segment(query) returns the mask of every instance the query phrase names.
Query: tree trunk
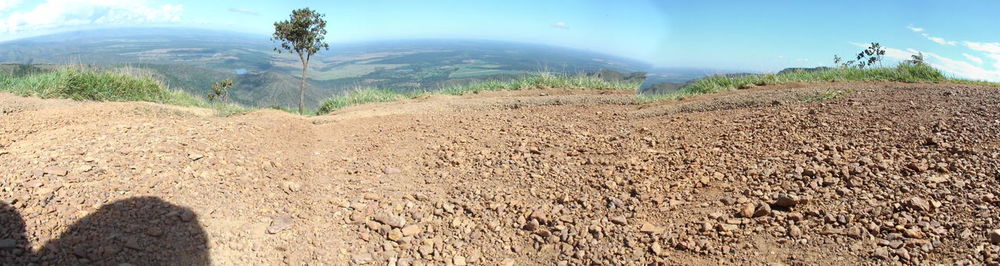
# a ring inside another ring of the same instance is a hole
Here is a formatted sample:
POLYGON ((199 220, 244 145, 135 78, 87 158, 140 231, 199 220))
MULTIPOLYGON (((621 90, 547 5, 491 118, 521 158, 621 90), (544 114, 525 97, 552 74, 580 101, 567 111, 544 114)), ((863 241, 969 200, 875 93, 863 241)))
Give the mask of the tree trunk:
POLYGON ((303 66, 301 79, 300 92, 299 107, 299 111, 300 115, 305 113, 304 112, 304 93, 306 85, 306 74, 308 62, 309 61, 303 60, 303 66))

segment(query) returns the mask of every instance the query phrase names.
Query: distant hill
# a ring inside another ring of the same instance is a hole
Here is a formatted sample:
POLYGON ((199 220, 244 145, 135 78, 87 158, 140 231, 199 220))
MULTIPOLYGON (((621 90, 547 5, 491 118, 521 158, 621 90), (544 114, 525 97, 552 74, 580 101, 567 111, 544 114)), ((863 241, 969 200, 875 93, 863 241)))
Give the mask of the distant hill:
POLYGON ((833 68, 827 67, 815 67, 811 68, 786 68, 778 72, 777 74, 781 74, 797 72, 814 72, 832 69, 833 68))
MULTIPOLYGON (((126 28, 70 32, 4 42, 0 43, 0 62, 31 64, 84 64, 141 69, 162 80, 172 88, 188 91, 197 95, 204 95, 212 82, 232 77, 237 83, 230 97, 241 104, 257 106, 277 105, 291 107, 297 100, 299 64, 293 55, 275 53, 268 36, 182 28, 126 28)), ((593 73, 603 70, 611 70, 625 73, 640 72, 650 68, 645 63, 613 56, 552 46, 479 40, 413 40, 357 43, 331 43, 331 50, 318 53, 310 65, 307 105, 314 108, 324 98, 358 88, 380 88, 404 91, 430 90, 482 81, 511 79, 538 72, 574 74, 593 73)))

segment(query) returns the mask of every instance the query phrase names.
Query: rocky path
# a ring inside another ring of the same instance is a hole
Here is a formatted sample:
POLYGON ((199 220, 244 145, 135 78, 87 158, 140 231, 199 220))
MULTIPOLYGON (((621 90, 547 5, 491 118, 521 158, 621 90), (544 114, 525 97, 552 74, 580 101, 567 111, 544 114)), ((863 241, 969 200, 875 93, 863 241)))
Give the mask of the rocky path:
POLYGON ((87 104, 0 96, 0 185, 0 264, 252 264, 331 265, 354 264, 402 265, 649 264, 954 264, 997 264, 1000 257, 1000 88, 954 84, 830 83, 757 88, 647 105, 629 105, 630 95, 614 92, 584 92, 561 90, 498 92, 459 97, 438 97, 349 108, 328 116, 308 119, 275 111, 262 111, 231 118, 205 117, 202 111, 142 103, 87 104), (848 92, 837 98, 822 97, 838 90, 848 92))

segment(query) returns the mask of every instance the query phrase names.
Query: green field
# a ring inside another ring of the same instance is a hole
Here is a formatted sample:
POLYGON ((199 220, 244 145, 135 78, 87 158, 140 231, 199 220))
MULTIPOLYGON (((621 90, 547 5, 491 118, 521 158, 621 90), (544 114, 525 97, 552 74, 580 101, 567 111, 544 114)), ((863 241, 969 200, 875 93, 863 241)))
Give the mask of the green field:
MULTIPOLYGON (((349 78, 358 78, 379 70, 390 70, 407 66, 407 64, 361 64, 357 65, 348 65, 338 66, 328 70, 322 71, 313 71, 308 74, 311 79, 318 80, 331 80, 349 78)), ((292 73, 292 75, 298 75, 298 73, 292 73)))

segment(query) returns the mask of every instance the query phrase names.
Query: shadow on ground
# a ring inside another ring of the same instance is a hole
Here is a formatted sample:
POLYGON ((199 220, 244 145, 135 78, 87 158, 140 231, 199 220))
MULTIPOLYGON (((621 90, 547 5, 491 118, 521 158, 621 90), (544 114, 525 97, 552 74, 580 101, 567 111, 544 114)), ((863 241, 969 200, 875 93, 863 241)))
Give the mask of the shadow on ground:
POLYGON ((31 251, 25 228, 25 222, 16 209, 0 201, 0 265, 19 265, 30 264, 53 265, 119 265, 125 263, 136 265, 210 265, 207 238, 194 213, 189 209, 171 204, 155 197, 134 197, 104 205, 95 212, 79 220, 57 238, 51 240, 35 252, 31 251))

